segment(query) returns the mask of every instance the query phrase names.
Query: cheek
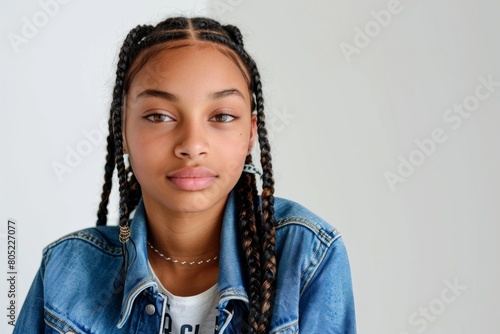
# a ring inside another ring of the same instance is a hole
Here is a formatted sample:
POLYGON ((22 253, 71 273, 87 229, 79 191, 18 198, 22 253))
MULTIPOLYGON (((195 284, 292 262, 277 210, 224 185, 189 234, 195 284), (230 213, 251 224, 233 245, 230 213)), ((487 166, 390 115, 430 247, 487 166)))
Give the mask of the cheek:
POLYGON ((138 178, 142 178, 147 175, 161 170, 162 163, 162 151, 166 148, 158 142, 153 141, 149 141, 145 138, 131 136, 128 138, 129 156, 134 173, 138 178))
POLYGON ((221 161, 225 161, 225 165, 220 167, 228 173, 233 177, 239 177, 243 168, 247 154, 248 154, 249 142, 248 134, 239 134, 234 141, 226 141, 221 147, 221 155, 223 155, 221 161))

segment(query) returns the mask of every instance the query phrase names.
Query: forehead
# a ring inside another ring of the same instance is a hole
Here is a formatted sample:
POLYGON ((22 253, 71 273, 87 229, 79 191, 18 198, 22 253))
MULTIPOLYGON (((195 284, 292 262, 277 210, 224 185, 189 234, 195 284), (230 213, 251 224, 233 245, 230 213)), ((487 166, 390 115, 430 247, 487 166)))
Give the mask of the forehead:
POLYGON ((186 89, 204 86, 208 89, 218 86, 233 86, 246 90, 250 90, 250 80, 246 69, 234 52, 225 47, 206 42, 184 43, 160 46, 141 55, 131 67, 130 92, 143 88, 159 88, 163 86, 178 86, 186 89))

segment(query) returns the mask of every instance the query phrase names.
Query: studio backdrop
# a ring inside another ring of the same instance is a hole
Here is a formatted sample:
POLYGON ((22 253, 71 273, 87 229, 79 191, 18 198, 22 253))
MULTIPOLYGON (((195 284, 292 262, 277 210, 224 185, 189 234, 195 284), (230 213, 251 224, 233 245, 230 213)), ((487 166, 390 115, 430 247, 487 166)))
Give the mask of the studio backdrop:
MULTIPOLYGON (((342 233, 351 263, 359 333, 378 334, 496 333, 500 325, 500 272, 497 268, 500 251, 500 150, 500 68, 499 61, 500 1, 361 0, 320 1, 248 0, 157 1, 4 0, 0 5, 0 323, 0 333, 10 333, 41 260, 43 248, 65 234, 94 225, 103 177, 108 118, 118 50, 127 32, 137 24, 154 23, 172 15, 209 16, 241 28, 248 49, 260 66, 273 154, 277 196, 293 199, 319 214, 342 233)), ((117 194, 113 192, 110 222, 116 223, 117 194)))

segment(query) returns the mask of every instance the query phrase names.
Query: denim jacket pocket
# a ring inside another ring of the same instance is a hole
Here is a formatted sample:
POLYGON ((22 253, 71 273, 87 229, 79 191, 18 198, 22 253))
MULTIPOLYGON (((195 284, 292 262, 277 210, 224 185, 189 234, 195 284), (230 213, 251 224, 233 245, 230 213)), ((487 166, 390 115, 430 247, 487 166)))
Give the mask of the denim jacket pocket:
POLYGON ((63 321, 46 309, 44 312, 44 318, 46 325, 54 331, 53 333, 72 334, 86 334, 83 332, 79 332, 70 327, 67 323, 63 321))

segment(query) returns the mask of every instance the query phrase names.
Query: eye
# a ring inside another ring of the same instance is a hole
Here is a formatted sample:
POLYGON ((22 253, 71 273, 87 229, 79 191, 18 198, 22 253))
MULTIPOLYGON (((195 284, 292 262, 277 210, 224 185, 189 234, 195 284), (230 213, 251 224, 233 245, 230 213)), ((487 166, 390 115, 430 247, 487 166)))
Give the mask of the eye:
POLYGON ((231 122, 238 118, 238 117, 232 115, 226 114, 218 114, 209 119, 212 120, 216 122, 227 123, 231 122))
POLYGON ((145 117, 148 120, 155 123, 168 122, 173 121, 174 119, 168 115, 159 113, 153 113, 155 114, 151 114, 145 117))

